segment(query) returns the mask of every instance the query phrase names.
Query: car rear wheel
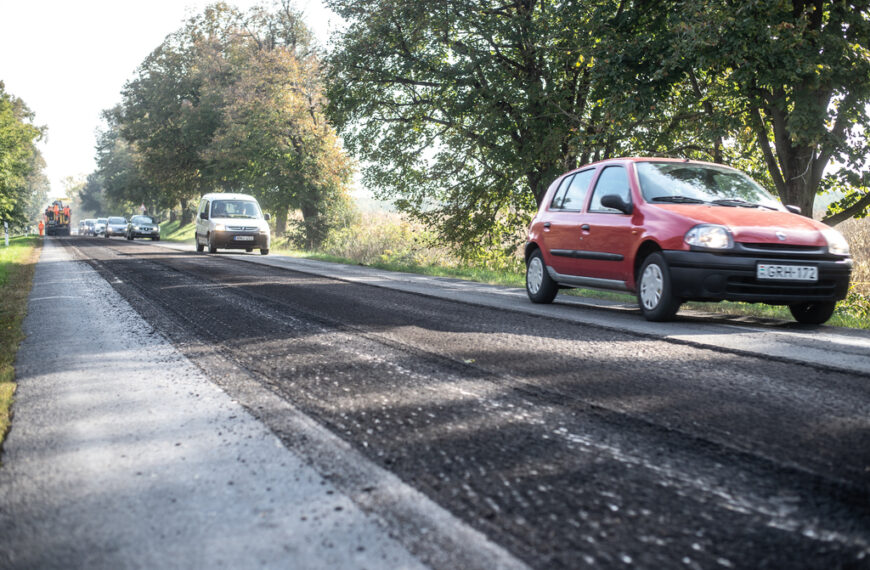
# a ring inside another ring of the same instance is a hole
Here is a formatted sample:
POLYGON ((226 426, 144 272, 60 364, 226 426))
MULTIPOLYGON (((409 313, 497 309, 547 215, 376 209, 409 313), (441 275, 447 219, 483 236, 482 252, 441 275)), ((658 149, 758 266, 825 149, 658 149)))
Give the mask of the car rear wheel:
POLYGON ((551 303, 558 293, 558 286, 552 279, 547 272, 540 250, 535 250, 530 256, 527 264, 526 285, 527 294, 530 300, 534 303, 546 304, 551 303))
POLYGON ((836 302, 813 302, 801 303, 789 305, 789 309, 796 321, 803 324, 822 324, 830 319, 836 307, 836 302))
POLYGON ((674 296, 671 281, 670 272, 666 262, 661 254, 653 253, 646 258, 641 268, 639 275, 637 296, 640 309, 647 320, 659 322, 672 319, 679 309, 680 301, 674 296))
POLYGON ((268 249, 270 248, 261 248, 260 251, 261 255, 268 255, 270 250, 268 249))

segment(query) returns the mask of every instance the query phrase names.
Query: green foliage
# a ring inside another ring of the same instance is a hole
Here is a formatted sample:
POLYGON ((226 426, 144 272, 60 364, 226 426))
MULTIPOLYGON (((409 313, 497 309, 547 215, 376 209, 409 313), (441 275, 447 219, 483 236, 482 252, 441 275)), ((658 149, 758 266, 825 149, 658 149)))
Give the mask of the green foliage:
POLYGON ((125 86, 122 106, 105 113, 107 126, 98 145, 99 170, 94 180, 108 205, 145 204, 149 211, 186 205, 205 192, 234 191, 255 194, 266 209, 276 212, 278 234, 284 232, 288 211, 300 210, 304 219, 299 228, 307 245, 318 245, 348 207, 346 191, 354 166, 341 149, 334 131, 324 118, 320 63, 312 39, 299 14, 285 2, 270 9, 256 7, 245 14, 221 2, 208 7, 203 13, 189 19, 183 28, 172 34, 142 62, 135 79, 125 86))
POLYGON ((0 221, 9 222, 12 227, 20 227, 31 222, 41 211, 48 186, 43 172, 44 162, 35 145, 43 136, 43 129, 33 124, 33 114, 21 100, 6 92, 4 84, 0 80, 0 221))

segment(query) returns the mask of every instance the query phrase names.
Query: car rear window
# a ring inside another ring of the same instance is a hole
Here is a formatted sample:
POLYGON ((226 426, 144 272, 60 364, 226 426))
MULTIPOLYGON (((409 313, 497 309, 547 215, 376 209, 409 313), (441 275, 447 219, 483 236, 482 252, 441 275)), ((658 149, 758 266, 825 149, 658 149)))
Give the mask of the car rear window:
POLYGON ((575 211, 581 210, 584 205, 589 186, 593 178, 595 172, 594 167, 580 172, 571 177, 567 177, 564 179, 555 195, 551 208, 575 211))

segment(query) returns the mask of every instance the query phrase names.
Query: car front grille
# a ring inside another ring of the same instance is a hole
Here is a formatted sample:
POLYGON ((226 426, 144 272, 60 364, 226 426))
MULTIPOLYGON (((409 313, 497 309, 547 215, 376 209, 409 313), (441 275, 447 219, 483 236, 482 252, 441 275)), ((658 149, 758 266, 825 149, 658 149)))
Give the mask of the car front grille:
POLYGON ((253 226, 255 227, 247 226, 227 226, 228 231, 243 231, 250 232, 257 231, 259 227, 253 226))
POLYGON ((732 276, 727 279, 726 286, 726 292, 734 296, 757 297, 788 297, 803 298, 814 296, 829 298, 833 295, 837 286, 833 280, 821 280, 815 283, 799 282, 763 282, 748 276, 732 276))

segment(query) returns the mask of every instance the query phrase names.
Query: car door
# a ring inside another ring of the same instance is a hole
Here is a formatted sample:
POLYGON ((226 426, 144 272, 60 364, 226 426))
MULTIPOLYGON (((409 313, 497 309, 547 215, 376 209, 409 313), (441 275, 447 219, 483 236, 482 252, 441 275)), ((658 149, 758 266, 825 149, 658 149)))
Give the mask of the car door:
POLYGON ((202 218, 202 213, 207 212, 209 203, 208 200, 202 200, 197 212, 195 222, 195 239, 199 244, 200 240, 204 243, 207 230, 208 221, 203 219, 202 218))
POLYGON ((587 192, 596 171, 593 167, 565 177, 560 185, 548 210, 543 232, 544 238, 544 246, 548 255, 550 266, 558 273, 564 275, 577 275, 577 260, 575 256, 581 236, 581 215, 587 192))
POLYGON ((596 181, 580 226, 581 237, 577 250, 578 267, 576 275, 611 280, 628 281, 632 273, 631 262, 639 234, 638 229, 633 222, 633 214, 626 214, 618 210, 601 206, 601 198, 609 194, 619 195, 627 205, 632 203, 631 193, 627 169, 620 165, 612 165, 602 169, 596 181))

